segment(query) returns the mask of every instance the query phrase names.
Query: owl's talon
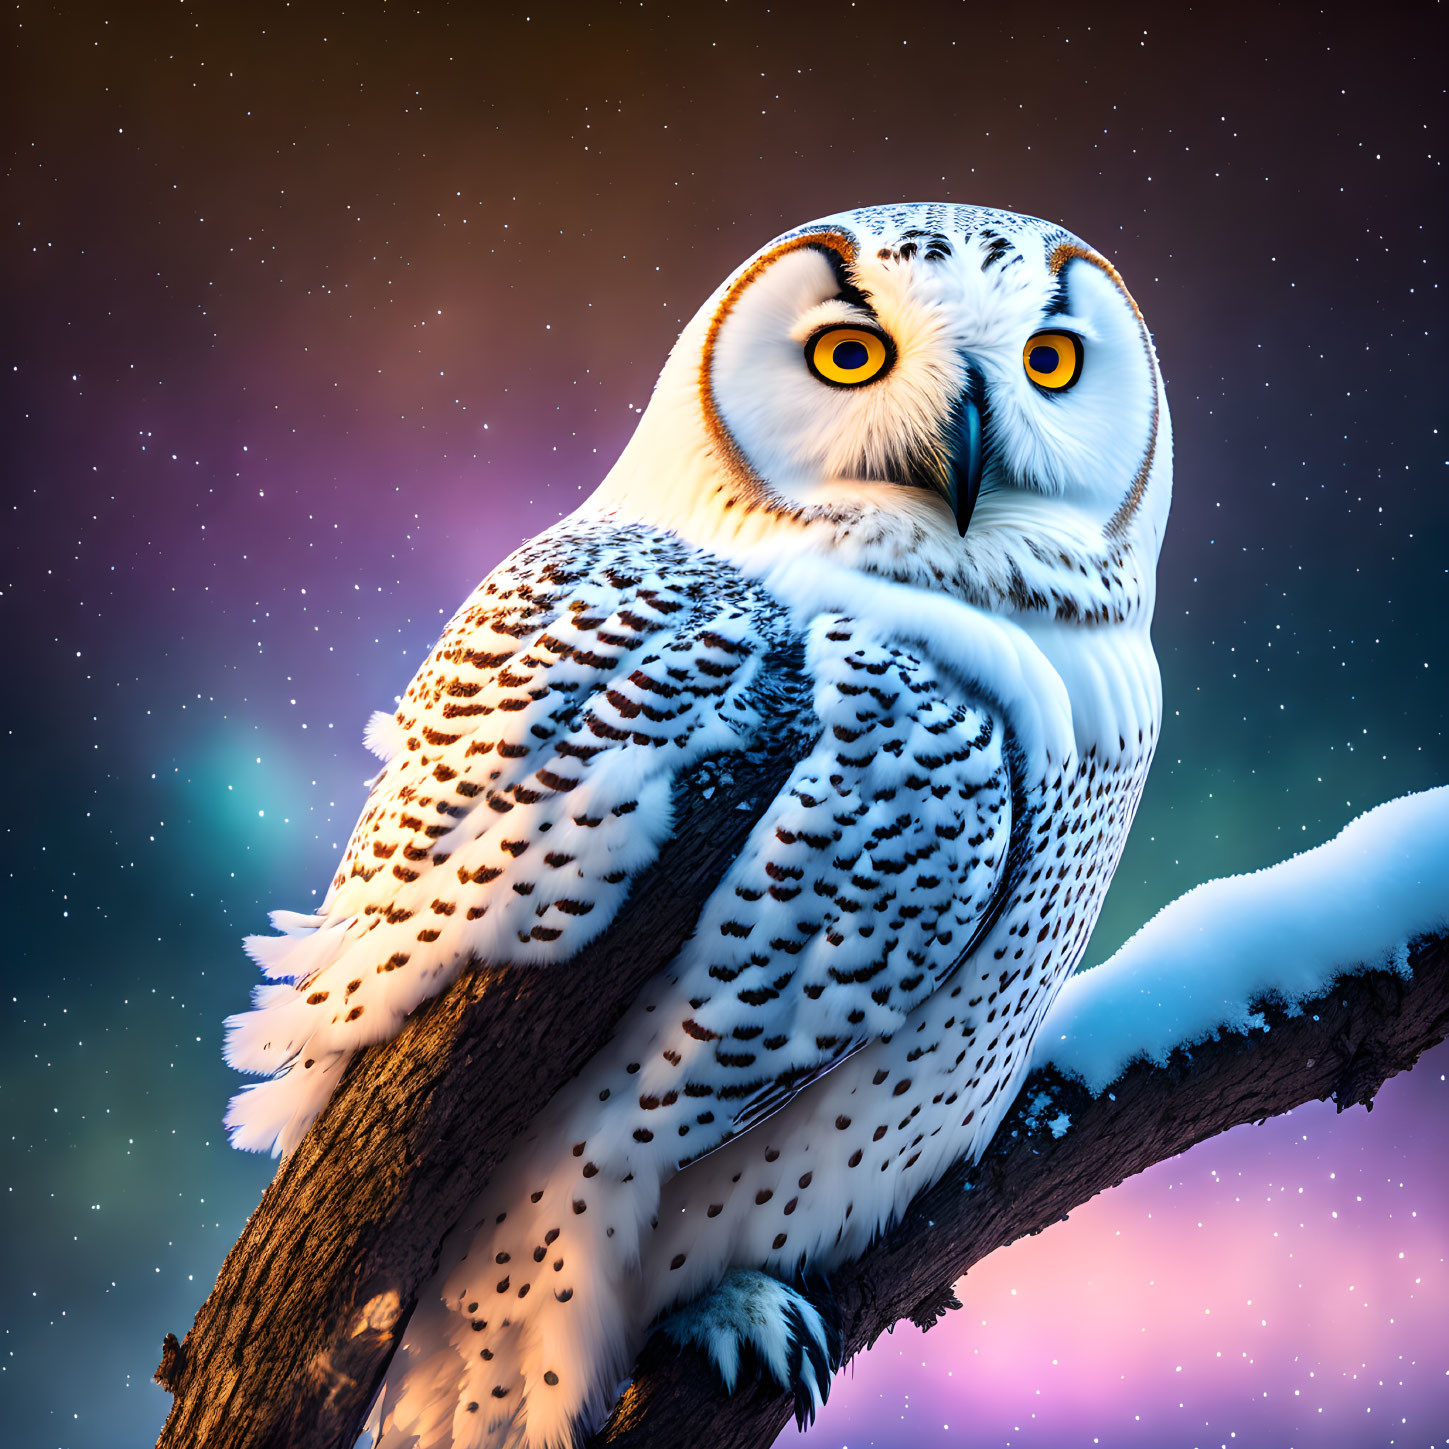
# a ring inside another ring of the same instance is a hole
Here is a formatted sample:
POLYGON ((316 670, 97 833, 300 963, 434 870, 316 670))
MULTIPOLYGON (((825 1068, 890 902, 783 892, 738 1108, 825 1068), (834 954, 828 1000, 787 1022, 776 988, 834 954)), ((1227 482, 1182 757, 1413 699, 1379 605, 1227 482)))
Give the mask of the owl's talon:
POLYGON ((764 1272, 734 1268, 712 1290, 666 1319, 659 1327, 676 1345, 700 1348, 715 1369, 727 1391, 733 1393, 738 1382, 743 1348, 750 1351, 759 1365, 780 1388, 793 1396, 797 1423, 804 1429, 827 1400, 832 1377, 841 1362, 843 1339, 834 1303, 827 1290, 807 1294, 764 1272))

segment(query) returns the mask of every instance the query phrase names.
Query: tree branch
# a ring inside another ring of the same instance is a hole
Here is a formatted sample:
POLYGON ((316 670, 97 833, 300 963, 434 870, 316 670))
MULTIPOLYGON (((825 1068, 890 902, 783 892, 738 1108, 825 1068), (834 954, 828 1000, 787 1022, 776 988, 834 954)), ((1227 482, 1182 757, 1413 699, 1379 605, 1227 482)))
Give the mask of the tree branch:
MULTIPOLYGON (((1166 1068, 1139 1061, 1098 1098, 1049 1067, 1030 1076, 979 1164, 954 1169, 913 1203, 902 1221, 858 1260, 842 1268, 831 1280, 844 1322, 847 1357, 858 1352, 903 1318, 932 1319, 947 1306, 952 1284, 989 1253, 1023 1236, 1044 1230, 1101 1191, 1238 1124, 1263 1120, 1313 1100, 1334 1098, 1340 1110, 1359 1102, 1368 1107, 1381 1084, 1449 1035, 1449 934, 1420 938, 1410 949, 1411 978, 1383 969, 1338 977, 1324 994, 1291 1013, 1269 1002, 1256 1003, 1270 1030, 1250 1036, 1232 1034, 1172 1056, 1166 1068), (1046 1124, 1065 1113, 1071 1127, 1058 1139, 1046 1124)), ((684 1443, 708 1444, 714 1449, 766 1449, 794 1412, 791 1397, 760 1383, 727 1397, 697 1351, 676 1349, 657 1335, 642 1353, 633 1384, 589 1449, 652 1449, 684 1443)))

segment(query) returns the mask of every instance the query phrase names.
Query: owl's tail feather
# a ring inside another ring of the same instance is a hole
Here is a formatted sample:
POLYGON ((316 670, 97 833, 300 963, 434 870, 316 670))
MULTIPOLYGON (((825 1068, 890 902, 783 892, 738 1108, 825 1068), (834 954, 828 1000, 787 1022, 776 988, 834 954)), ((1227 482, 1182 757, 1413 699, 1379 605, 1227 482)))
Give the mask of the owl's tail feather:
POLYGON ((519 1146, 460 1227, 449 1264, 429 1286, 388 1372, 383 1404, 381 1448, 419 1449, 572 1449, 606 1414, 638 1346, 641 1330, 638 1261, 642 1233, 648 1232, 658 1201, 659 1166, 623 1131, 635 1157, 604 1127, 573 1151, 559 1153, 558 1144, 570 1142, 565 1123, 552 1124, 533 1142, 519 1146), (434 1440, 414 1426, 439 1423, 444 1403, 452 1415, 449 1433, 434 1440))
POLYGON ((225 1022, 224 1058, 233 1069, 255 1073, 274 1073, 295 1059, 316 1029, 316 1014, 310 1010, 306 999, 288 982, 253 987, 253 1010, 228 1016, 225 1022))
POLYGON ((322 1108, 348 1060, 365 1047, 393 1036, 410 1010, 452 980, 467 957, 462 949, 443 951, 411 972, 393 968, 409 956, 390 952, 392 943, 381 944, 387 928, 376 934, 349 917, 312 928, 312 918, 274 912, 273 921, 286 935, 248 937, 247 951, 272 980, 253 988, 253 1009, 227 1017, 224 1058, 234 1069, 269 1076, 269 1081, 243 1090, 232 1102, 227 1121, 235 1147, 278 1154, 290 1153, 322 1108), (267 1136, 268 1123, 275 1127, 276 1136, 267 1136))
POLYGON ((466 1324, 460 1329, 455 1323, 451 1334, 453 1351, 462 1371, 457 1377, 452 1410, 450 1449, 514 1449, 529 1442, 527 1431, 529 1395, 522 1369, 523 1334, 520 1328, 494 1335, 486 1362, 483 1358, 484 1349, 474 1349, 466 1324))
POLYGON ((317 928, 307 923, 317 918, 302 917, 293 912, 272 912, 273 925, 285 933, 277 936, 254 935, 244 938, 245 951, 271 981, 253 988, 253 1009, 227 1017, 224 1053, 227 1064, 240 1071, 270 1074, 292 1062, 324 1019, 315 1008, 329 995, 325 990, 313 991, 301 983, 315 982, 344 954, 352 921, 345 920, 317 928))
POLYGON ((376 1449, 508 1449, 526 1443, 526 1397, 522 1390, 522 1367, 517 1353, 521 1345, 517 1334, 496 1340, 485 1362, 471 1344, 457 1343, 456 1318, 439 1300, 420 1305, 388 1372, 371 1427, 376 1449), (501 1395, 490 1392, 490 1384, 499 1379, 509 1384, 509 1391, 501 1395))
POLYGON ((299 1061, 281 1075, 243 1088, 231 1100, 224 1120, 234 1148, 269 1153, 273 1156, 290 1155, 327 1103, 352 1055, 346 1052, 335 1052, 299 1061))
POLYGON ((397 1361, 406 1362, 406 1375, 390 1375, 368 1426, 375 1449, 452 1449, 454 1420, 463 1365, 451 1345, 445 1342, 430 1349, 416 1347, 420 1336, 417 1325, 410 1325, 404 1344, 398 1350, 397 1361))
POLYGON ((321 917, 274 909, 270 919, 278 935, 251 935, 244 938, 243 945, 248 955, 270 979, 303 980, 330 964, 344 944, 350 919, 324 925, 321 917))

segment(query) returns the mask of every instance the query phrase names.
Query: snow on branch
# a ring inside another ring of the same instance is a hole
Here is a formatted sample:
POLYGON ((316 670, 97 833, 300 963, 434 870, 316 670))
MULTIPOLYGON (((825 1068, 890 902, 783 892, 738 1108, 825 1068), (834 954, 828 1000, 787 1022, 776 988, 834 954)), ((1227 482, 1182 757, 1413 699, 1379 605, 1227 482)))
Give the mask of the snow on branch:
POLYGON ((1380 967, 1405 971, 1409 940, 1449 928, 1449 785, 1388 802, 1355 819, 1334 840, 1257 873, 1208 881, 1167 906, 1102 966, 1078 974, 1060 994, 1037 1037, 1033 1068, 1052 1066, 1098 1095, 1139 1058, 1165 1067, 1173 1051, 1193 1047, 1224 1032, 1264 1031, 1267 1023, 1257 1003, 1270 1000, 1291 1009, 1320 994, 1340 975, 1380 967))
MULTIPOLYGON (((954 1306, 956 1280, 996 1248, 1052 1225, 1095 1194, 1220 1132, 1324 1098, 1369 1105, 1379 1086, 1449 1034, 1449 787, 1393 801, 1357 819, 1332 842, 1256 874, 1207 883, 1168 907, 1105 964, 1072 979, 1044 1023, 1031 1073, 981 1162, 956 1169, 914 1201, 902 1220, 832 1283, 851 1356, 906 1316, 925 1328, 954 1306)), ((729 1449, 766 1449, 791 1417, 792 1401, 763 1383, 726 1398, 700 1356, 654 1338, 641 1356, 635 1380, 590 1449, 646 1449, 689 1441, 729 1449)))

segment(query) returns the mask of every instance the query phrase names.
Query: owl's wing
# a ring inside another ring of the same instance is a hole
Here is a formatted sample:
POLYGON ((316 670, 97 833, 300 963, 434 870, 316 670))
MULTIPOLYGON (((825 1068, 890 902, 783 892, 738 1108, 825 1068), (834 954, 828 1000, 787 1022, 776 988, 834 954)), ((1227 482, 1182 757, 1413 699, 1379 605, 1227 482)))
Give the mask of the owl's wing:
MULTIPOLYGON (((663 1059, 688 1055, 686 1095, 714 1098, 726 1137, 757 1124, 865 1044, 901 1032, 912 1010, 939 987, 990 928, 999 913, 1011 869, 1014 806, 1007 732, 999 712, 943 678, 925 656, 844 616, 824 616, 811 625, 805 667, 814 684, 816 741, 754 827, 744 847, 706 904, 673 972, 691 1009, 686 1020, 659 1023, 663 1059)), ((1003 992, 1020 968, 1021 950, 1008 945, 996 951, 1003 992)), ((665 1088, 668 1073, 647 1063, 638 1083, 647 1100, 652 1074, 665 1088)), ((718 1126, 709 1134, 691 1130, 689 1143, 711 1148, 721 1139, 718 1126)), ((981 1004, 965 992, 963 1020, 981 1004)))
POLYGON ((673 801, 680 776, 711 755, 748 746, 772 708, 766 663, 772 650, 790 647, 786 610, 728 565, 653 529, 566 521, 526 545, 490 575, 454 617, 392 718, 373 719, 367 742, 387 757, 318 914, 274 913, 279 936, 249 938, 248 951, 274 983, 256 988, 254 1009, 228 1020, 227 1060, 241 1070, 276 1075, 236 1095, 226 1118, 235 1146, 287 1153, 299 1142, 358 1049, 394 1036, 408 1012, 445 989, 469 960, 542 964, 567 960, 605 929, 673 826, 673 801))

